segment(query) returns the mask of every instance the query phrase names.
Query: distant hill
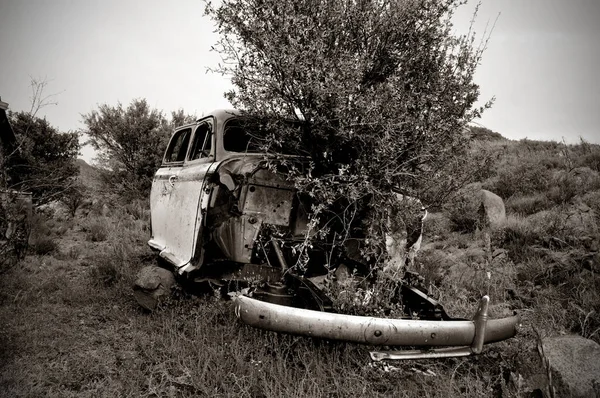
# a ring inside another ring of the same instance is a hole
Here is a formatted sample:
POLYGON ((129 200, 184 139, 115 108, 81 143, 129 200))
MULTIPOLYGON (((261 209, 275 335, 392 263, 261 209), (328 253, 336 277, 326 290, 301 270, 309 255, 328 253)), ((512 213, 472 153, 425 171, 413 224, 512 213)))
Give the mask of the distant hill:
POLYGON ((504 137, 499 133, 493 131, 487 128, 483 127, 474 126, 470 126, 469 129, 470 129, 471 137, 476 140, 483 141, 507 141, 508 139, 504 137))
POLYGON ((76 163, 79 168, 79 180, 81 184, 90 189, 95 190, 99 190, 101 187, 101 170, 98 168, 88 164, 85 160, 81 159, 77 159, 76 163))

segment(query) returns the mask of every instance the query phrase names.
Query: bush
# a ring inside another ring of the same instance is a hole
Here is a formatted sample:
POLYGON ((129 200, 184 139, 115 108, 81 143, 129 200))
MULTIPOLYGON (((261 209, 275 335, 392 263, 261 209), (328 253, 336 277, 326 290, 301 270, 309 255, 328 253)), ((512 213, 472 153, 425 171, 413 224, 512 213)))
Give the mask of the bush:
POLYGON ((480 217, 479 210, 481 205, 480 194, 481 189, 479 185, 475 184, 462 189, 445 206, 448 213, 451 226, 454 231, 463 232, 474 232, 480 225, 480 217))
POLYGON ((423 228, 423 238, 428 240, 437 239, 443 239, 447 237, 451 230, 451 223, 446 214, 441 212, 434 213, 430 211, 424 221, 423 228))
POLYGON ((108 287, 112 286, 118 282, 122 277, 122 271, 120 267, 116 264, 110 261, 110 259, 105 257, 100 258, 95 265, 91 269, 91 277, 95 284, 108 287))
POLYGON ((38 236, 30 243, 30 248, 33 253, 37 255, 47 255, 55 253, 58 249, 58 244, 54 238, 50 236, 38 236))
POLYGON ((73 185, 73 178, 77 176, 79 170, 75 162, 79 149, 79 134, 74 132, 60 132, 46 120, 25 112, 10 112, 8 115, 10 123, 19 143, 19 151, 14 151, 7 158, 5 168, 10 180, 9 188, 16 190, 32 192, 33 202, 36 206, 54 201, 68 195, 68 189, 73 185))
MULTIPOLYGON (((285 1, 277 0, 227 1, 206 8, 222 36, 215 47, 227 61, 220 65, 219 72, 232 76, 233 89, 225 95, 233 106, 247 113, 261 127, 251 130, 261 150, 300 154, 310 159, 302 169, 290 164, 288 175, 298 192, 314 199, 310 222, 324 234, 307 233, 307 245, 320 238, 333 244, 337 235, 362 230, 368 235, 361 254, 375 262, 384 261, 385 256, 379 256, 385 245, 384 228, 390 209, 397 201, 397 193, 419 198, 429 205, 439 205, 448 195, 472 180, 479 171, 486 172, 487 158, 479 151, 471 151, 472 140, 465 130, 465 125, 491 106, 491 100, 476 108, 479 90, 473 80, 475 71, 485 49, 486 36, 479 47, 475 43, 473 30, 460 37, 452 28, 452 15, 464 2, 458 0, 393 2, 285 1), (465 167, 466 161, 476 167, 465 167)), ((362 238, 360 231, 353 238, 362 238)))
POLYGON ((31 233, 29 239, 29 244, 31 252, 38 255, 46 255, 54 253, 58 250, 58 244, 56 241, 56 234, 54 226, 55 221, 41 213, 34 213, 31 219, 31 233))
POLYGON ((149 221, 150 219, 150 213, 149 204, 147 200, 134 200, 126 203, 124 207, 126 213, 134 218, 134 220, 138 220, 149 221))
POLYGON ((587 167, 597 172, 600 172, 600 150, 595 150, 594 152, 588 153, 581 156, 577 159, 576 164, 579 167, 587 167))
POLYGON ((577 196, 581 196, 588 192, 600 189, 600 174, 587 167, 581 167, 569 171, 561 170, 554 173, 551 179, 551 185, 546 194, 549 200, 557 204, 565 204, 570 202, 577 196))
POLYGON ((109 230, 109 222, 103 217, 97 219, 82 225, 82 230, 86 233, 86 237, 88 241, 95 242, 100 242, 104 241, 108 238, 109 230))
POLYGON ((510 198, 515 195, 520 194, 524 195, 547 191, 551 177, 550 171, 546 168, 544 164, 538 160, 533 161, 523 161, 511 167, 510 166, 499 172, 494 186, 492 191, 503 198, 510 198))
POLYGON ((523 216, 531 215, 541 211, 550 209, 553 205, 546 195, 541 193, 523 196, 517 195, 507 200, 506 205, 507 211, 523 216))

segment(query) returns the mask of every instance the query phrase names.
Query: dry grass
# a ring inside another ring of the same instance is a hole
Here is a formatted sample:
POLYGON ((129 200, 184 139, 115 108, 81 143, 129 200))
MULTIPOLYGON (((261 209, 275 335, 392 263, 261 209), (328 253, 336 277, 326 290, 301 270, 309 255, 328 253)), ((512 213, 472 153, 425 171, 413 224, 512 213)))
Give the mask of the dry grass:
MULTIPOLYGON (((521 382, 542 372, 536 348, 540 337, 562 333, 575 333, 600 342, 600 278, 596 269, 582 266, 590 254, 598 251, 600 191, 591 189, 582 192, 567 181, 554 193, 528 178, 539 174, 551 179, 568 164, 597 171, 597 154, 582 147, 573 149, 572 158, 555 158, 560 145, 525 143, 521 148, 506 146, 507 155, 499 163, 508 170, 516 169, 520 159, 527 157, 530 163, 541 167, 524 177, 524 191, 507 175, 495 176, 483 184, 488 189, 499 181, 513 197, 507 201, 508 221, 491 236, 491 252, 485 252, 485 235, 478 231, 467 233, 454 232, 448 214, 431 214, 425 225, 425 239, 416 267, 452 316, 471 317, 482 294, 491 295, 493 316, 501 317, 517 309, 523 316, 523 326, 517 338, 485 347, 483 355, 470 358, 404 362, 385 365, 370 363, 367 347, 264 332, 242 325, 234 316, 230 303, 211 296, 192 297, 181 291, 151 315, 142 311, 134 301, 130 286, 138 269, 155 261, 145 243, 148 233, 149 213, 141 202, 110 210, 110 216, 40 221, 37 238, 45 236, 57 243, 55 249, 41 255, 34 252, 0 278, 0 396, 29 397, 183 397, 187 396, 246 397, 321 397, 372 396, 377 397, 522 396, 533 388, 521 382)), ((588 187, 595 187, 595 177, 588 173, 588 187)))
MULTIPOLYGON (((62 237, 56 237, 62 256, 29 256, 0 281, 0 321, 4 326, 1 332, 0 396, 131 397, 196 396, 300 397, 345 396, 444 397, 449 395, 484 396, 503 391, 512 391, 503 368, 510 366, 507 352, 516 353, 516 341, 491 346, 486 357, 410 362, 389 366, 371 364, 368 355, 368 347, 276 334, 253 329, 242 324, 235 318, 230 303, 211 296, 196 298, 181 293, 152 314, 144 313, 136 304, 131 293, 131 284, 137 269, 154 261, 145 247, 146 230, 142 220, 128 219, 122 212, 102 221, 110 232, 103 241, 88 240, 86 230, 89 220, 79 219, 62 237)), ((465 299, 469 315, 474 311, 475 300, 465 299)))

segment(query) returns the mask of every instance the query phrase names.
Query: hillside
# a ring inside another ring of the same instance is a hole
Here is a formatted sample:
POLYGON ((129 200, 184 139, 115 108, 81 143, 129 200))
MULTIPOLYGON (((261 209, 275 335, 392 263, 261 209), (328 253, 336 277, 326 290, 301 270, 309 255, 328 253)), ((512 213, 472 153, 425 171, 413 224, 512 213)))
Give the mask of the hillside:
POLYGON ((367 347, 263 332, 241 324, 236 318, 230 303, 213 296, 194 296, 180 289, 152 315, 137 307, 131 288, 137 270, 156 261, 146 244, 149 234, 149 213, 146 201, 119 202, 97 192, 101 186, 98 169, 78 159, 81 182, 88 190, 89 201, 72 217, 50 211, 36 215, 28 257, 0 278, 0 396, 59 396, 63 397, 172 396, 319 397, 323 396, 428 397, 467 396, 519 397, 542 393, 547 375, 538 352, 538 343, 547 336, 575 334, 600 343, 600 146, 583 143, 571 147, 552 142, 507 140, 493 132, 479 131, 478 141, 495 155, 486 176, 426 219, 422 247, 415 264, 435 298, 441 301, 451 316, 470 318, 484 293, 492 296, 492 318, 519 311, 524 323, 516 338, 486 346, 481 356, 382 364, 371 363, 367 347), (506 206, 506 220, 487 237, 478 226, 478 208, 472 204, 473 191, 483 187, 501 196, 506 206))
POLYGON ((85 187, 87 187, 92 190, 97 191, 102 187, 101 179, 100 178, 101 170, 98 168, 89 164, 83 159, 76 159, 76 163, 79 169, 79 174, 78 178, 80 183, 85 187))

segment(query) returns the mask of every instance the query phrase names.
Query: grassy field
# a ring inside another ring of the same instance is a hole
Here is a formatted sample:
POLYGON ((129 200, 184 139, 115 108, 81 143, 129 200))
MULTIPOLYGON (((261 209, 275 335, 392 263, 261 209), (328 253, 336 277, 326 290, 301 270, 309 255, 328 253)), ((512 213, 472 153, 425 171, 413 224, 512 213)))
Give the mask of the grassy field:
POLYGON ((36 216, 30 253, 21 263, 0 276, 0 397, 127 397, 233 396, 238 397, 328 397, 369 396, 412 397, 483 396, 504 397, 521 396, 540 386, 544 373, 536 348, 540 337, 572 332, 600 342, 600 281, 598 265, 600 186, 598 149, 575 147, 558 159, 554 154, 562 147, 528 142, 508 143, 501 141, 493 144, 502 155, 489 179, 481 182, 482 186, 502 195, 506 201, 508 217, 506 224, 491 235, 491 262, 481 232, 471 228, 468 205, 452 205, 432 215, 425 226, 425 240, 416 266, 431 285, 434 296, 440 299, 452 316, 471 317, 482 294, 492 295, 492 315, 498 318, 519 310, 524 322, 517 338, 487 346, 481 356, 457 359, 408 361, 388 364, 370 363, 369 347, 263 332, 241 324, 234 316, 230 303, 211 296, 193 297, 180 290, 155 313, 142 312, 133 299, 131 286, 137 270, 156 261, 145 243, 148 237, 148 211, 142 203, 116 207, 101 201, 79 211, 75 218, 56 212, 51 216, 36 216))

